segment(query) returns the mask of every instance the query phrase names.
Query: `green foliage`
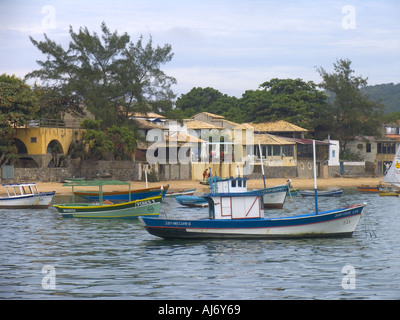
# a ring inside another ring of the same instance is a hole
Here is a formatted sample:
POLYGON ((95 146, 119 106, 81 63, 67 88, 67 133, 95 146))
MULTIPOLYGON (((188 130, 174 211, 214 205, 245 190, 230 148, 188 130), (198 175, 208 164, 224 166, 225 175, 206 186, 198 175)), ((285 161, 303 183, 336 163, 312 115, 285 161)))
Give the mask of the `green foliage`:
POLYGON ((130 154, 135 151, 137 142, 131 129, 126 126, 118 126, 114 125, 106 130, 101 129, 102 120, 98 120, 84 119, 81 123, 81 128, 86 129, 81 139, 76 141, 72 144, 70 153, 72 158, 78 158, 92 160, 125 160, 130 159, 130 154))
POLYGON ((39 109, 38 100, 35 94, 27 84, 22 80, 14 76, 9 76, 3 73, 0 77, 0 165, 11 163, 18 158, 17 149, 14 144, 13 136, 15 127, 25 125, 34 115, 39 109))
POLYGON ((101 37, 95 33, 91 34, 87 28, 81 28, 75 33, 71 26, 69 31, 71 39, 67 50, 44 35, 44 41, 37 41, 30 37, 31 41, 41 52, 47 56, 47 61, 37 61, 41 69, 32 72, 26 77, 39 78, 46 83, 55 83, 60 92, 86 105, 89 111, 93 113, 97 119, 102 119, 104 127, 108 127, 114 124, 120 125, 127 122, 132 112, 145 112, 151 110, 152 104, 162 100, 170 100, 175 97, 170 87, 176 83, 175 79, 166 75, 159 67, 170 61, 173 56, 170 45, 153 47, 152 38, 144 45, 142 36, 136 43, 131 41, 128 34, 119 35, 116 31, 112 33, 103 21, 101 28, 101 37))
POLYGON ((386 84, 382 84, 370 86, 366 86, 360 90, 362 93, 368 95, 370 100, 381 103, 385 106, 384 110, 386 114, 394 112, 400 112, 400 83, 397 84, 390 83, 386 84))
POLYGON ((333 94, 333 99, 330 104, 328 116, 329 122, 325 123, 324 132, 331 134, 332 138, 340 140, 340 143, 342 152, 347 149, 347 143, 352 140, 358 135, 378 135, 378 127, 381 120, 383 109, 382 105, 368 99, 368 97, 362 94, 361 89, 367 85, 367 78, 363 78, 359 76, 354 76, 354 70, 350 69, 351 61, 347 59, 339 60, 334 64, 334 73, 329 73, 322 68, 316 69, 324 79, 320 86, 333 94))
POLYGON ((132 130, 125 126, 121 127, 114 125, 107 129, 107 134, 113 141, 114 146, 113 149, 113 153, 114 159, 119 160, 125 160, 129 159, 129 154, 135 151, 137 143, 137 141, 132 130))
POLYGON ((317 85, 312 82, 305 82, 299 79, 272 79, 271 81, 261 84, 259 90, 249 90, 244 93, 240 99, 228 96, 223 94, 217 90, 210 88, 194 88, 189 92, 181 96, 176 103, 177 109, 182 111, 185 117, 190 117, 197 113, 205 111, 224 116, 225 118, 238 123, 247 122, 258 122, 282 120, 286 120, 297 125, 310 129, 315 125, 315 119, 321 115, 326 105, 326 96, 317 89, 317 85))
POLYGON ((35 85, 33 89, 39 100, 40 110, 35 114, 34 119, 63 119, 66 113, 70 114, 77 117, 80 116, 85 116, 80 101, 79 97, 75 94, 68 95, 64 93, 59 87, 55 86, 41 86, 35 85))
POLYGON ((39 109, 38 100, 36 96, 29 86, 22 80, 14 76, 9 76, 4 74, 0 76, 0 111, 6 118, 13 127, 25 125, 28 121, 32 119, 34 114, 38 112, 39 109))

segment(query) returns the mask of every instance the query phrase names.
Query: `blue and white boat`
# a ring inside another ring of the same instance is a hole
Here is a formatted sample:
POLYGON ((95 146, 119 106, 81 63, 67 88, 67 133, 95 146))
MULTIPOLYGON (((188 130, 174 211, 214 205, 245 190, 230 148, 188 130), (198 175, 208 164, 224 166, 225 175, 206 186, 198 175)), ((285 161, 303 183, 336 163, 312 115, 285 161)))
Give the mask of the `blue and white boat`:
POLYGON ((0 209, 25 209, 44 208, 48 208, 52 201, 56 191, 44 192, 39 192, 36 183, 21 183, 19 184, 5 184, 1 185, 6 189, 7 195, 8 196, 0 197, 0 209))
MULTIPOLYGON (((249 191, 243 183, 239 186, 239 181, 245 178, 230 178, 222 180, 210 179, 210 193, 203 195, 209 205, 209 217, 204 219, 170 219, 143 217, 139 217, 140 222, 150 234, 164 238, 191 238, 195 239, 208 238, 228 238, 273 239, 328 237, 351 237, 360 219, 366 204, 359 204, 337 209, 319 212, 318 207, 317 196, 315 202, 315 212, 284 217, 265 218, 262 205, 263 189, 259 190, 249 191)), ((315 194, 317 189, 315 185, 315 194)))

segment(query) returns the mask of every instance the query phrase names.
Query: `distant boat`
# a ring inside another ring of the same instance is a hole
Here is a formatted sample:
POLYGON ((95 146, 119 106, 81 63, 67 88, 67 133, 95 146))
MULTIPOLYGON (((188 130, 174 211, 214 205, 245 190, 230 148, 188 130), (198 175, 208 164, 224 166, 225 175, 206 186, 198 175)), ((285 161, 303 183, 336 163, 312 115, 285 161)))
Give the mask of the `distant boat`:
POLYGON ((71 178, 65 178, 64 181, 65 183, 77 181, 81 181, 85 180, 85 177, 75 177, 71 178))
POLYGON ((36 183, 22 183, 20 184, 5 184, 1 185, 7 190, 7 196, 0 197, 0 209, 21 209, 44 208, 48 208, 52 201, 56 191, 46 192, 39 192, 36 183))
MULTIPOLYGON (((317 196, 341 196, 343 192, 343 189, 338 189, 336 190, 318 190, 317 192, 317 196)), ((303 196, 315 196, 315 191, 313 190, 300 190, 299 193, 303 196)))
POLYGON ((358 191, 362 193, 378 193, 380 185, 379 187, 379 185, 375 186, 361 185, 362 186, 357 186, 358 191))
MULTIPOLYGON (((244 190, 243 185, 239 187, 237 183, 231 183, 239 178, 217 179, 210 178, 210 193, 203 195, 209 205, 209 217, 204 219, 167 219, 161 218, 139 217, 139 221, 150 234, 163 238, 183 238, 190 239, 229 238, 240 239, 244 238, 255 239, 281 239, 327 237, 351 237, 360 219, 366 204, 359 204, 331 210, 318 212, 318 197, 315 197, 315 212, 283 217, 265 218, 262 208, 262 194, 260 190, 250 191, 244 190), (228 187, 230 192, 225 192, 228 187)), ((315 142, 313 142, 314 162, 315 169, 315 142)), ((315 189, 316 191, 316 175, 314 169, 315 189)))
POLYGON ((383 182, 387 183, 392 186, 389 188, 383 188, 379 190, 379 195, 382 196, 399 196, 400 192, 400 144, 397 151, 397 152, 389 169, 383 179, 383 182))
POLYGON ((190 207, 207 207, 208 205, 208 203, 206 199, 202 197, 198 196, 190 195, 183 195, 175 197, 176 200, 179 204, 190 207))
MULTIPOLYGON (((156 196, 160 195, 160 193, 163 198, 166 194, 169 186, 165 187, 161 186, 160 187, 156 187, 140 189, 137 189, 129 191, 115 191, 103 192, 103 200, 108 200, 112 202, 124 202, 134 200, 138 200, 156 196)), ((99 191, 80 191, 78 192, 74 192, 75 195, 87 200, 92 201, 99 201, 99 191)))
POLYGON ((193 195, 196 190, 196 188, 188 190, 184 190, 173 192, 167 192, 165 195, 165 197, 174 197, 184 195, 193 195))
POLYGON ((63 217, 86 218, 101 218, 105 219, 126 218, 137 218, 140 216, 158 216, 161 208, 162 198, 160 194, 149 198, 124 202, 114 203, 103 198, 102 188, 107 185, 129 185, 130 189, 130 183, 121 181, 108 180, 104 181, 95 180, 93 181, 76 181, 64 184, 63 186, 71 186, 73 195, 72 199, 72 203, 66 204, 57 204, 53 205, 63 217), (74 191, 74 187, 88 187, 93 186, 99 188, 99 203, 75 203, 74 191))

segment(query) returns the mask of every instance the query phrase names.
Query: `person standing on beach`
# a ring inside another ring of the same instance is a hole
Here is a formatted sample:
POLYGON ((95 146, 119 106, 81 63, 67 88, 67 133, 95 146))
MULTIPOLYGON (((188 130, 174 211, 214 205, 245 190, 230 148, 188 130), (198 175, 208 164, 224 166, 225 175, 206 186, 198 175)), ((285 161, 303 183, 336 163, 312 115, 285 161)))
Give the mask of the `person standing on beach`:
POLYGON ((205 169, 203 173, 203 180, 206 180, 206 177, 209 175, 207 173, 208 169, 205 169))

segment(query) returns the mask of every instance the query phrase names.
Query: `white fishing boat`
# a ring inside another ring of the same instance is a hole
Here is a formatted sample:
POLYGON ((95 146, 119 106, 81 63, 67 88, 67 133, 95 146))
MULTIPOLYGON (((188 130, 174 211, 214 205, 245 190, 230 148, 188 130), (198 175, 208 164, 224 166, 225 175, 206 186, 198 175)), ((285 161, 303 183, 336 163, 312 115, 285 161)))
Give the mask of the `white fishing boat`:
POLYGON ((380 196, 399 196, 400 192, 400 144, 397 151, 397 152, 389 169, 383 179, 383 183, 384 182, 390 185, 390 188, 380 188, 378 192, 380 196))
MULTIPOLYGON (((190 238, 194 239, 203 238, 220 238, 279 239, 325 237, 350 237, 356 228, 366 204, 358 204, 337 209, 322 211, 318 210, 317 195, 315 199, 315 212, 282 217, 275 217, 265 218, 262 206, 262 198, 263 194, 261 190, 247 191, 243 184, 239 187, 238 182, 240 178, 218 179, 210 178, 210 193, 203 195, 209 205, 209 217, 204 219, 179 219, 139 217, 139 221, 150 234, 164 238, 190 238)), ((317 188, 315 179, 315 194, 317 194, 317 188)))
POLYGON ((3 184, 2 187, 6 188, 7 196, 0 197, 0 208, 5 209, 18 209, 41 208, 48 208, 52 201, 56 191, 46 192, 39 192, 36 183, 21 183, 19 184, 3 184))

